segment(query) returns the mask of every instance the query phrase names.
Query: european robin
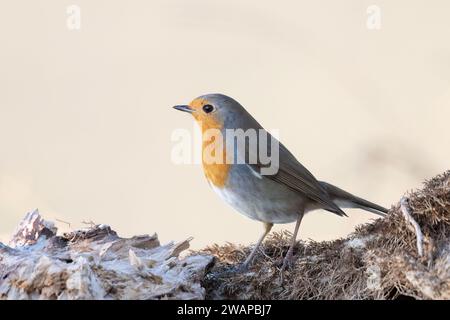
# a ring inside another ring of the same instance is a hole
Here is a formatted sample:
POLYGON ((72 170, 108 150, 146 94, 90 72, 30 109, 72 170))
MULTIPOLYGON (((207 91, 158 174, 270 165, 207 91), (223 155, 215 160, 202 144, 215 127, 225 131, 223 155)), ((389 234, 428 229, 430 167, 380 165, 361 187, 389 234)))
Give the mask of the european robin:
POLYGON ((283 262, 282 271, 293 262, 293 250, 301 222, 304 214, 317 209, 323 209, 341 216, 347 216, 341 208, 359 208, 383 216, 387 213, 387 209, 349 193, 327 182, 319 181, 276 139, 272 136, 235 100, 223 94, 207 94, 194 99, 190 104, 173 106, 178 110, 190 113, 200 125, 203 136, 202 148, 203 152, 202 162, 205 175, 212 188, 224 200, 239 212, 252 219, 262 222, 265 230, 242 266, 246 270, 251 263, 260 245, 275 223, 288 223, 296 221, 291 243, 283 262), (244 144, 236 147, 237 132, 244 133, 244 144), (268 149, 271 163, 262 160, 261 149, 268 149), (256 147, 251 143, 251 130, 255 131, 256 147), (212 150, 213 161, 204 153, 207 149, 212 150), (204 139, 209 133, 214 139, 204 139), (219 132, 224 141, 218 141, 219 132), (274 170, 266 170, 273 164, 274 170), (235 136, 228 135, 229 132, 235 132, 235 136))

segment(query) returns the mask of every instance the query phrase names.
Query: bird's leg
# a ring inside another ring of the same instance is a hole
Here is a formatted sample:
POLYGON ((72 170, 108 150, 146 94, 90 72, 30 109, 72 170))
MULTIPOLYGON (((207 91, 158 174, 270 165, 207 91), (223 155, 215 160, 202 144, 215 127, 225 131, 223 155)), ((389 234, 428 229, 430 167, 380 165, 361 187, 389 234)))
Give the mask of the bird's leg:
POLYGON ((273 226, 273 223, 264 223, 264 232, 260 237, 257 242, 254 248, 243 264, 242 267, 243 270, 247 270, 250 265, 260 245, 263 241, 267 235, 270 231, 273 226))
POLYGON ((292 237, 291 244, 285 257, 283 263, 281 271, 284 271, 287 267, 291 265, 293 261, 293 253, 294 247, 296 243, 296 240, 299 229, 299 228, 304 214, 303 212, 298 216, 294 232, 292 237))

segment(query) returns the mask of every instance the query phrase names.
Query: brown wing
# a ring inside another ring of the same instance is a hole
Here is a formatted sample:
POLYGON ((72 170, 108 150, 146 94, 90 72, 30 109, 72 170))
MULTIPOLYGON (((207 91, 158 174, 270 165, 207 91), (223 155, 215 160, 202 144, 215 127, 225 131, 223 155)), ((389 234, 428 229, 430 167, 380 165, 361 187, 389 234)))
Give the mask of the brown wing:
MULTIPOLYGON (((345 217, 346 215, 331 199, 327 192, 311 173, 279 142, 279 168, 277 173, 273 175, 264 175, 264 177, 286 186, 291 189, 319 203, 324 209, 345 217)), ((264 165, 256 164, 248 164, 252 169, 259 173, 262 166, 264 165)))

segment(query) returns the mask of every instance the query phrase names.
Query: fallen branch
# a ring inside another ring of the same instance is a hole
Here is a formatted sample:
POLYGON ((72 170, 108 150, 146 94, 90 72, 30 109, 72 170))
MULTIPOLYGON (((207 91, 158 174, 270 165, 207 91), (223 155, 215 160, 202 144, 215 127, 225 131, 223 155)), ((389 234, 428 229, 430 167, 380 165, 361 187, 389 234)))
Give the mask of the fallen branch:
POLYGON ((408 202, 408 200, 406 197, 402 197, 400 201, 400 205, 401 211, 406 221, 410 223, 413 227, 416 235, 416 243, 419 256, 423 257, 423 235, 419 225, 416 221, 412 216, 410 210, 408 202))
POLYGON ((128 238, 121 238, 107 225, 92 225, 88 228, 71 232, 58 236, 55 226, 42 218, 36 209, 27 215, 20 224, 9 246, 0 244, 0 299, 202 299, 205 295, 205 291, 200 282, 204 275, 206 268, 212 261, 212 257, 204 255, 194 255, 184 258, 179 257, 180 253, 188 249, 191 238, 179 243, 160 244, 156 235, 145 235, 128 238))
POLYGON ((271 234, 263 244, 249 272, 236 272, 236 265, 242 262, 251 250, 251 246, 243 246, 229 243, 223 246, 213 245, 199 252, 192 252, 185 258, 180 255, 188 249, 190 238, 184 241, 160 245, 157 236, 146 235, 129 238, 120 238, 108 225, 97 225, 59 235, 54 225, 41 217, 37 211, 28 214, 20 224, 8 247, 0 243, 0 299, 250 299, 394 299, 403 296, 419 299, 450 299, 450 171, 428 181, 422 189, 410 193, 390 209, 387 216, 356 228, 355 232, 345 238, 321 242, 298 242, 294 248, 295 263, 285 274, 281 282, 279 267, 290 245, 290 237, 287 232, 271 234), (422 258, 427 254, 427 264, 422 258))

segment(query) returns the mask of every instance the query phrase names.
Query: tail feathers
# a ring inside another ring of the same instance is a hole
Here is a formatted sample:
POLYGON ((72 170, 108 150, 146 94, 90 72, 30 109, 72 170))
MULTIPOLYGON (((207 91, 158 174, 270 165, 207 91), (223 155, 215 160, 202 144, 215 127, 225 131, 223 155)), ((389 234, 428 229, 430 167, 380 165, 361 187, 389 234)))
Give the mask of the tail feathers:
POLYGON ((329 194, 335 204, 342 208, 359 208, 373 213, 381 216, 385 216, 388 211, 387 209, 374 203, 353 195, 337 187, 326 182, 320 181, 320 183, 323 187, 329 194))
POLYGON ((366 211, 371 212, 380 216, 385 216, 388 211, 386 208, 377 205, 368 201, 359 198, 359 199, 350 200, 340 199, 335 200, 335 203, 339 206, 343 208, 357 208, 362 209, 366 211))

